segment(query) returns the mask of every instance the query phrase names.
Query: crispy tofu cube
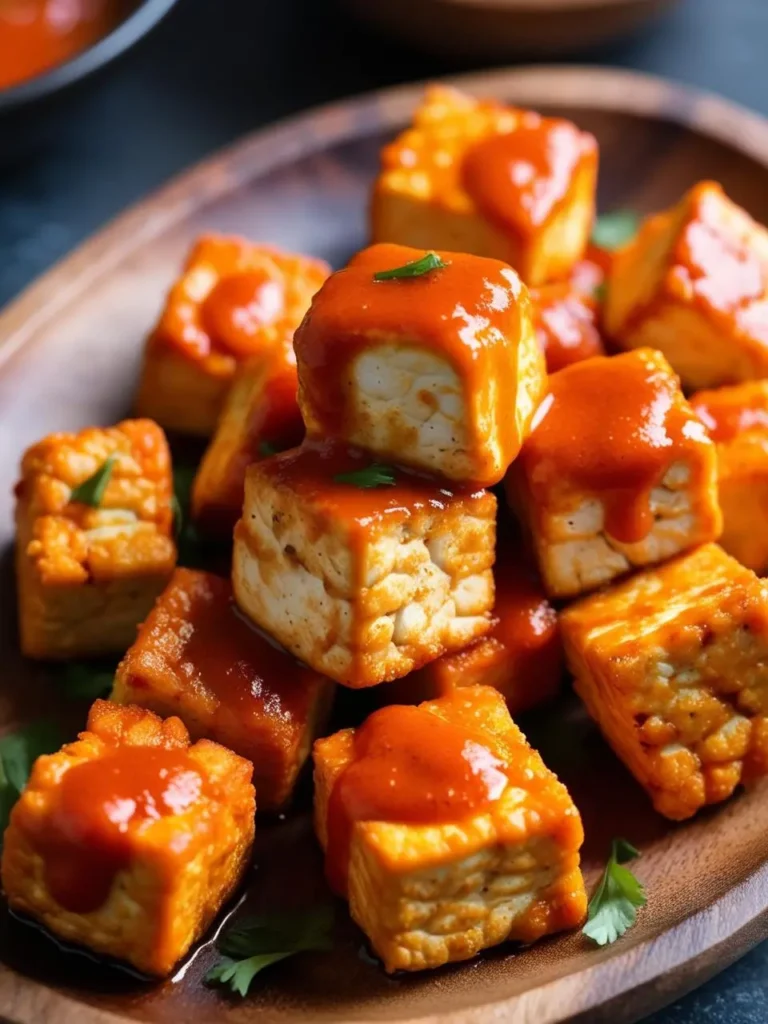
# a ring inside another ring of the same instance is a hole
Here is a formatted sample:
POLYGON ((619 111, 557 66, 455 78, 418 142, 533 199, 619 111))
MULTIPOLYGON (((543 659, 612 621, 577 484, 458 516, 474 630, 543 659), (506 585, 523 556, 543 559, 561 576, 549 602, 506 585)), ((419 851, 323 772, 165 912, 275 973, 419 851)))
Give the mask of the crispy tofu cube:
POLYGON ((583 359, 605 354, 597 323, 598 304, 594 297, 585 293, 577 278, 577 283, 561 282, 530 290, 535 327, 540 346, 545 355, 548 373, 553 373, 583 359))
POLYGON ((563 656, 557 613, 546 597, 535 572, 521 562, 518 554, 510 550, 498 559, 494 568, 495 598, 490 632, 461 651, 444 655, 406 677, 380 688, 382 703, 416 703, 444 696, 459 688, 481 685, 493 687, 503 695, 511 715, 516 715, 553 698, 560 689, 563 676, 563 656))
POLYGON ((546 934, 580 925, 586 912, 586 896, 578 860, 583 833, 580 817, 565 787, 550 772, 511 719, 500 694, 487 687, 470 687, 417 707, 391 706, 374 713, 359 730, 345 730, 315 743, 315 831, 326 853, 326 871, 334 889, 349 900, 351 915, 365 933, 388 971, 433 968, 449 962, 471 958, 483 949, 512 939, 530 943, 546 934))
POLYGON ((127 962, 149 975, 166 976, 206 930, 237 886, 248 863, 253 842, 255 802, 249 762, 207 739, 190 746, 188 732, 176 717, 163 721, 147 710, 97 701, 78 740, 35 762, 29 781, 11 815, 2 851, 2 884, 11 908, 37 919, 59 938, 127 962))
POLYGON ((691 397, 692 408, 707 427, 717 447, 719 501, 723 515, 723 531, 719 539, 720 546, 744 565, 761 575, 768 571, 768 381, 754 381, 710 391, 699 392, 691 397))
POLYGON ((687 389, 710 388, 768 376, 768 232, 726 197, 718 183, 702 182, 691 189, 673 209, 647 219, 634 240, 613 256, 605 309, 605 330, 625 349, 648 346, 662 351, 687 389))
POLYGON ((402 676, 446 652, 462 648, 489 629, 493 597, 496 498, 490 493, 466 488, 448 489, 445 484, 384 467, 387 483, 375 486, 380 470, 366 454, 329 443, 306 443, 301 447, 255 464, 248 468, 243 516, 234 533, 233 580, 237 604, 251 620, 314 670, 353 688, 370 686, 402 676))
POLYGON ((681 392, 678 379, 660 352, 640 350, 611 358, 598 357, 574 364, 549 377, 550 392, 538 410, 532 433, 507 477, 507 493, 530 535, 546 591, 551 597, 570 598, 592 590, 636 567, 656 563, 718 536, 722 523, 717 497, 717 462, 715 446, 681 392))
POLYGON ((768 593, 763 582, 714 544, 705 545, 667 564, 643 572, 618 585, 575 604, 560 615, 567 660, 576 680, 576 689, 610 745, 648 793, 659 813, 675 820, 687 819, 705 805, 727 799, 741 781, 768 773, 768 593))
POLYGON ((304 424, 297 403, 297 372, 292 346, 277 345, 268 353, 248 360, 238 368, 214 434, 195 477, 192 494, 192 516, 205 535, 229 539, 242 512, 245 474, 248 465, 277 451, 291 448, 301 443, 304 435, 304 424))
POLYGON ((136 628, 150 609, 172 573, 176 559, 173 530, 171 461, 164 433, 154 422, 130 419, 110 428, 88 428, 78 433, 54 433, 28 449, 22 458, 20 480, 16 487, 16 561, 21 649, 29 657, 55 659, 123 652, 134 640, 136 628), (111 458, 112 466, 106 489, 96 507, 71 499, 73 491, 104 467, 111 458))
POLYGON ((415 247, 454 250, 503 260, 514 267, 525 282, 533 286, 566 275, 586 248, 594 216, 598 152, 596 140, 566 120, 542 117, 532 112, 475 99, 447 86, 429 87, 410 127, 382 151, 382 169, 375 185, 372 202, 372 241, 392 242, 415 247))
POLYGON ((299 374, 299 402, 309 436, 332 437, 367 449, 384 459, 397 461, 462 482, 472 481, 483 487, 498 482, 518 452, 546 386, 546 370, 533 327, 527 290, 513 271, 501 262, 457 253, 439 253, 446 266, 407 279, 377 280, 374 276, 423 257, 425 252, 394 245, 377 245, 357 254, 347 268, 331 276, 316 296, 294 340, 299 374))
POLYGON ((201 237, 191 249, 181 276, 171 288, 158 323, 147 342, 136 405, 138 414, 154 419, 168 430, 205 437, 212 435, 238 364, 249 358, 266 353, 273 344, 288 345, 312 297, 330 270, 323 261, 289 253, 234 237, 209 235, 201 237))
POLYGON ((289 799, 299 773, 310 752, 312 742, 325 723, 332 699, 333 683, 298 662, 255 631, 235 609, 230 581, 205 572, 179 568, 141 628, 137 640, 118 667, 111 699, 119 703, 140 705, 162 716, 176 715, 184 722, 193 739, 208 737, 252 762, 260 811, 280 809, 289 799))

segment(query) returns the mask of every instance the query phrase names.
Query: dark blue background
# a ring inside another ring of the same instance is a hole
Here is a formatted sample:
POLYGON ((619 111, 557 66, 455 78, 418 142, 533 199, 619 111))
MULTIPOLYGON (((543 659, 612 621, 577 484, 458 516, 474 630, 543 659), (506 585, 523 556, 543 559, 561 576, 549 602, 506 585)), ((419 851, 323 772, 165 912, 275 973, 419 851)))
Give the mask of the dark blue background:
MULTIPOLYGON (((249 130, 310 105, 392 83, 463 70, 457 62, 439 61, 379 40, 346 20, 325 0, 183 0, 158 29, 116 67, 67 104, 54 128, 36 152, 0 170, 0 304, 6 302, 44 269, 123 208, 205 154, 249 130)), ((709 89, 768 114, 768 0, 687 0, 659 25, 630 41, 578 59, 640 69, 709 89)), ((768 947, 764 945, 692 995, 648 1020, 654 1024, 766 1024, 768 1020, 768 947)))

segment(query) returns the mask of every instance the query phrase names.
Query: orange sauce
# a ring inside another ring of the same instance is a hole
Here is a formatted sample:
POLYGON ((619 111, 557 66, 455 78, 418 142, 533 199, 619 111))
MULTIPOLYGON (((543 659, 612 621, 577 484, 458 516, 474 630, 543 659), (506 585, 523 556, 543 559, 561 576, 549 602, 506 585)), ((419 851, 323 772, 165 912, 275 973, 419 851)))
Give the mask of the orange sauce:
POLYGON ((311 693, 310 684, 317 675, 257 632, 239 613, 234 602, 230 581, 210 573, 178 568, 154 613, 156 624, 149 636, 140 638, 143 654, 131 659, 131 682, 134 687, 142 688, 142 662, 155 673, 159 667, 172 678, 178 689, 213 696, 217 705, 216 716, 238 724, 238 730, 253 733, 254 728, 268 721, 273 730, 289 739, 297 722, 302 725, 311 693))
POLYGON ((163 817, 182 814, 190 809, 204 792, 205 782, 198 766, 185 752, 157 747, 125 746, 95 760, 83 762, 66 771, 54 792, 54 801, 45 832, 35 839, 45 860, 46 885, 53 898, 64 908, 75 913, 88 913, 101 907, 109 895, 116 873, 129 866, 134 837, 163 817))
POLYGON ((326 853, 326 872, 330 886, 342 897, 346 892, 349 853, 352 830, 355 822, 376 821, 420 825, 439 824, 460 821, 485 810, 501 795, 508 783, 507 768, 503 753, 490 747, 488 737, 443 719, 423 708, 394 705, 377 711, 356 731, 354 738, 354 759, 338 777, 331 793, 328 810, 328 843, 326 853))
MULTIPOLYGON (((447 266, 414 278, 374 281, 375 272, 396 268, 423 256, 425 251, 397 245, 379 244, 362 251, 342 270, 332 275, 319 291, 293 341, 302 369, 302 388, 324 435, 343 438, 347 433, 349 374, 353 362, 367 347, 384 344, 390 339, 413 339, 414 344, 433 349, 449 361, 466 388, 467 403, 485 389, 489 375, 500 388, 499 405, 511 411, 505 420, 502 444, 511 461, 519 447, 515 418, 517 347, 523 318, 528 314, 529 300, 515 273, 503 262, 465 254, 440 253, 447 266)), ((407 451, 408 439, 404 437, 403 449, 407 451)), ((484 418, 481 410, 473 421, 484 418)))
POLYGON ((11 87, 49 70, 69 60, 104 36, 117 21, 120 10, 117 0, 1 0, 0 5, 0 89, 11 87))
POLYGON ((247 356, 257 347, 256 342, 264 328, 274 323, 283 315, 285 303, 285 290, 282 280, 264 267, 221 277, 202 304, 201 317, 204 329, 217 344, 237 357, 247 356))
POLYGON ((605 354, 601 338, 596 326, 597 305, 594 299, 580 293, 569 283, 565 282, 546 286, 531 291, 535 327, 540 345, 546 358, 548 372, 553 373, 573 363, 595 356, 605 354))
POLYGON ((489 635, 500 643, 510 652, 522 652, 540 649, 544 641, 557 636, 558 629, 556 612, 544 594, 541 584, 531 569, 514 564, 509 558, 496 564, 494 574, 495 588, 494 623, 489 635))
POLYGON ((741 388, 730 394, 726 388, 721 392, 702 392, 691 397, 691 404, 697 415, 705 425, 712 439, 717 442, 727 442, 744 433, 757 430, 764 431, 768 430, 768 390, 758 384, 741 388))
POLYGON ((660 483, 668 467, 687 450, 707 441, 701 424, 692 419, 682 404, 676 377, 655 364, 650 350, 642 350, 609 359, 598 357, 571 366, 550 377, 550 391, 535 417, 535 429, 520 454, 535 499, 546 506, 547 497, 564 486, 599 495, 605 506, 605 531, 621 543, 642 541, 654 524, 649 501, 652 489, 660 483))
POLYGON ((464 159, 462 173, 464 187, 482 214, 505 230, 525 238, 549 220, 566 197, 575 172, 585 155, 596 159, 596 142, 568 121, 545 118, 528 111, 522 116, 519 126, 512 132, 491 136, 471 146, 464 159))

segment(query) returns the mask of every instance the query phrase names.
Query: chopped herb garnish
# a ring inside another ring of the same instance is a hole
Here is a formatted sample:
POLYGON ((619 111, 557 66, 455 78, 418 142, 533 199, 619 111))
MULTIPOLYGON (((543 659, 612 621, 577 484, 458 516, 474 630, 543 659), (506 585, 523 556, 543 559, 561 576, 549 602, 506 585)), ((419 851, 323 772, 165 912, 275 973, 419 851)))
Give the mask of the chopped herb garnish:
POLYGON ((69 498, 70 502, 78 502, 95 508, 100 507, 112 474, 116 460, 115 456, 110 455, 95 473, 72 490, 69 498))
POLYGON ((105 697, 110 693, 114 680, 114 669, 110 670, 100 665, 96 665, 85 662, 73 662, 66 665, 56 684, 68 699, 93 701, 100 697, 105 697))
POLYGON ((171 502, 174 520, 174 529, 178 550, 178 563, 183 566, 198 567, 206 560, 201 539, 190 517, 191 493, 197 467, 188 465, 177 465, 173 469, 174 487, 174 494, 171 502))
POLYGON ((332 946, 333 908, 329 906, 320 906, 307 911, 264 915, 246 918, 227 929, 216 943, 223 957, 206 975, 206 983, 227 985, 235 994, 245 997, 255 976, 267 967, 300 952, 330 950, 332 946))
POLYGON ((260 456, 264 458, 270 457, 278 453, 278 448, 268 440, 263 440, 259 442, 258 449, 260 456))
POLYGON ((170 503, 172 512, 174 537, 177 541, 181 535, 184 523, 184 517, 182 508, 176 494, 172 494, 170 503))
POLYGON ((607 285, 604 281, 595 287, 593 294, 594 300, 600 303, 605 301, 607 294, 607 285))
POLYGON ((624 934, 636 921, 637 909, 645 905, 646 897, 642 884, 624 864, 641 855, 627 840, 614 839, 610 856, 599 884, 589 902, 587 922, 581 931, 599 946, 612 943, 624 934))
POLYGON ((395 484, 395 475, 393 469, 383 464, 375 463, 363 468, 345 473, 336 474, 332 479, 338 483, 349 484, 362 489, 372 489, 384 486, 391 486, 395 484))
POLYGON ((399 267, 374 273, 373 277, 374 281, 378 282, 391 280, 412 278, 422 276, 435 270, 444 268, 448 265, 434 252, 430 251, 420 258, 407 263, 399 267))
POLYGON ((639 216, 631 210, 619 210, 599 216, 593 227, 591 241, 600 248, 610 251, 620 248, 636 234, 639 224, 639 216))
POLYGON ((55 752, 61 746, 62 738, 57 726, 48 721, 38 721, 25 726, 0 738, 0 833, 5 832, 12 807, 18 799, 27 781, 33 764, 39 755, 55 752))

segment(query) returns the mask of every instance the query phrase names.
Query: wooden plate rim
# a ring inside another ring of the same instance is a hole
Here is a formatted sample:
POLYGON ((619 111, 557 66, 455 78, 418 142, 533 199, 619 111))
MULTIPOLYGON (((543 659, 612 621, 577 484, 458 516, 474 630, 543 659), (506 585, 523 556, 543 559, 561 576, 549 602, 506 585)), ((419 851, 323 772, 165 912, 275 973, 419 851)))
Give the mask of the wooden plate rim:
MULTIPOLYGON (((0 370, 14 358, 58 312, 132 254, 191 213, 263 173, 321 148, 404 122, 426 84, 419 82, 328 104, 259 131, 205 159, 129 209, 45 273, 0 313, 0 370)), ((450 1013, 411 1019, 426 1024, 486 1024, 507 1019, 514 1008, 515 1021, 540 1024, 580 1018, 628 992, 626 973, 631 972, 633 990, 655 984, 669 971, 685 968, 691 989, 768 935, 768 861, 708 907, 657 936, 626 947, 595 952, 595 965, 515 996, 450 1013), (569 1018, 551 1014, 554 1006, 569 1006, 569 1018), (678 952, 671 964, 669 950, 678 952)), ((539 65, 534 67, 475 73, 445 80, 474 93, 513 97, 520 104, 550 104, 612 110, 674 122, 730 146, 768 166, 768 120, 723 98, 677 83, 630 71, 596 67, 539 65)), ((0 1015, 11 1024, 36 1024, 55 1011, 58 1024, 124 1024, 125 1017, 86 1005, 0 965, 0 1015)))

